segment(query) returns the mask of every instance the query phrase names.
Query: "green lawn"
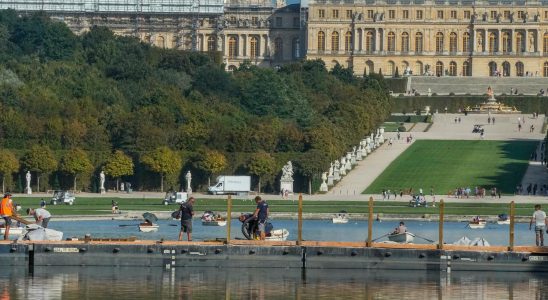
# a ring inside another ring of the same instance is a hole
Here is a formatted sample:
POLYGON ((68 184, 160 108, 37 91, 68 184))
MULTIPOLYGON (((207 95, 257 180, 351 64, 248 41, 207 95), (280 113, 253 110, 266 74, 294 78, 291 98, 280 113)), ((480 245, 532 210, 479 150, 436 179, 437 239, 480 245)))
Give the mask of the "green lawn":
MULTIPOLYGON (((74 205, 48 205, 47 209, 54 215, 110 215, 111 198, 77 198, 74 205)), ((368 212, 368 201, 309 201, 305 200, 303 206, 303 213, 335 213, 345 209, 348 213, 359 213, 364 214, 368 212)), ((501 213, 508 213, 508 203, 492 204, 470 203, 447 203, 445 213, 451 215, 468 215, 472 214, 485 215, 497 215, 501 213)), ((374 213, 419 215, 426 214, 439 214, 439 207, 417 208, 409 207, 407 202, 385 201, 374 201, 374 213)), ((122 211, 173 211, 179 207, 176 205, 162 205, 160 199, 116 199, 122 211)), ((209 210, 224 212, 228 209, 226 199, 198 199, 195 205, 195 210, 199 215, 202 211, 209 210)), ((298 213, 298 202, 285 200, 270 200, 269 205, 272 212, 298 213)), ((254 201, 234 199, 232 212, 252 212, 255 208, 254 201)), ((29 207, 37 207, 40 200, 39 198, 17 198, 13 200, 25 209, 29 207)), ((530 215, 533 210, 534 204, 517 204, 516 209, 516 215, 530 215)))
POLYGON ((363 192, 369 194, 381 193, 384 188, 392 191, 407 190, 411 188, 416 192, 422 187, 424 193, 429 193, 432 186, 436 194, 446 194, 458 187, 469 187, 473 190, 475 186, 487 188, 496 187, 504 193, 510 194, 514 192, 516 185, 520 183, 528 164, 528 158, 538 143, 533 141, 487 141, 483 140, 467 141, 435 140, 420 140, 415 143, 387 167, 387 169, 363 192))

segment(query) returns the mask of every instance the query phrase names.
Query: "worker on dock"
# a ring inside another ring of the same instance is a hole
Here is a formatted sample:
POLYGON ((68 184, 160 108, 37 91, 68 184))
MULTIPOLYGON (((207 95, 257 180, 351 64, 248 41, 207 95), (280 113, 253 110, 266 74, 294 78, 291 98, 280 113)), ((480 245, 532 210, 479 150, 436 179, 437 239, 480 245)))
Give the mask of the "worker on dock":
POLYGON ((545 218, 547 217, 545 212, 541 210, 541 205, 537 204, 536 206, 535 204, 535 211, 530 221, 530 225, 529 228, 531 231, 533 222, 535 223, 536 245, 539 246, 544 246, 544 232, 546 229, 548 224, 548 220, 545 218))
POLYGON ((178 241, 182 241, 183 232, 187 232, 187 240, 190 241, 192 240, 192 218, 194 214, 193 205, 195 201, 195 197, 190 197, 186 202, 182 203, 180 207, 181 213, 181 228, 179 234, 178 241))
POLYGON ((265 240, 266 238, 266 232, 265 228, 267 220, 269 213, 269 209, 268 205, 265 200, 263 200, 260 196, 256 196, 255 201, 257 205, 256 209, 253 215, 258 221, 258 228, 260 239, 261 240, 265 240))
POLYGON ((4 218, 5 223, 5 227, 4 240, 8 240, 9 234, 9 230, 12 222, 11 219, 15 211, 11 197, 11 193, 6 193, 2 199, 0 203, 0 217, 4 218))
POLYGON ((27 211, 27 215, 30 215, 34 217, 35 221, 36 224, 41 226, 46 229, 51 218, 51 216, 50 212, 43 208, 35 208, 37 209, 28 208, 27 211))

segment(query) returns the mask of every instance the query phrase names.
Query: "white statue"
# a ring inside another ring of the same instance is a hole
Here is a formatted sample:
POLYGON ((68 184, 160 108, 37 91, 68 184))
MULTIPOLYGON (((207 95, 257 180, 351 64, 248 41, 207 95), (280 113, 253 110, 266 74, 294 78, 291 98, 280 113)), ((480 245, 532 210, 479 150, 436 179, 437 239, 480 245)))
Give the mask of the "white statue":
POLYGON ((186 181, 187 185, 187 193, 190 194, 192 193, 191 182, 192 177, 190 171, 187 171, 187 172, 185 176, 186 181))
POLYGON ((431 90, 432 89, 428 88, 428 96, 430 97, 432 94, 431 90))
POLYGON ((327 192, 328 190, 328 186, 326 182, 327 178, 327 172, 323 172, 322 175, 322 183, 320 187, 320 192, 327 192))
POLYGON ((334 180, 339 181, 341 179, 340 174, 340 164, 339 160, 335 160, 334 165, 334 180))
POLYGON ((31 181, 31 175, 30 171, 27 171, 26 176, 26 186, 25 190, 27 194, 32 194, 31 185, 30 187, 31 181))
POLYGON ((330 167, 329 169, 328 176, 333 176, 333 170, 334 172, 333 167, 334 169, 333 163, 330 163, 330 167))
POLYGON ((105 181, 105 176, 104 171, 101 171, 100 176, 100 193, 103 194, 105 193, 105 189, 104 185, 105 181))
POLYGON ((289 180, 293 181, 292 174, 293 176, 293 172, 292 165, 291 161, 288 161, 286 165, 282 168, 282 175, 281 180, 289 180))
POLYGON ((125 186, 123 182, 120 184, 120 191, 124 191, 125 186))

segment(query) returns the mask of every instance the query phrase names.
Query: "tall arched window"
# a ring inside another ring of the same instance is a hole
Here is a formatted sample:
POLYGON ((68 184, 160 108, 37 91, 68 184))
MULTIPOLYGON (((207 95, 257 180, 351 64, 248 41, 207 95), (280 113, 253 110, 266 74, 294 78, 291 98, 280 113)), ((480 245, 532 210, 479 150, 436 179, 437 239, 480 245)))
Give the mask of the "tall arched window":
POLYGON ((523 45, 524 40, 523 39, 523 35, 521 32, 517 32, 515 40, 516 46, 515 48, 517 53, 524 52, 525 48, 523 45))
POLYGON ((488 65, 489 69, 489 76, 495 76, 498 70, 497 69, 497 64, 495 62, 491 61, 488 65))
POLYGON ((415 35, 415 52, 417 53, 421 53, 423 50, 423 35, 421 32, 417 32, 415 35))
POLYGON ((489 46, 488 51, 489 53, 493 53, 496 52, 497 44, 497 39, 495 33, 491 32, 490 34, 489 32, 489 46))
POLYGON ((367 31, 366 35, 365 46, 365 50, 368 54, 369 53, 373 52, 373 32, 371 31, 367 31))
POLYGON ((347 51, 347 52, 352 50, 352 34, 349 30, 345 35, 345 51, 347 51))
POLYGON ((452 76, 457 76, 457 66, 456 62, 452 61, 451 60, 449 67, 449 75, 452 76))
POLYGON ((323 31, 319 31, 317 36, 317 40, 318 46, 317 44, 318 51, 325 51, 325 33, 323 31))
POLYGON ((415 64, 415 73, 416 75, 420 75, 424 74, 423 63, 419 61, 418 60, 415 64))
POLYGON ((254 58, 258 56, 259 56, 259 45, 257 37, 251 37, 250 42, 250 55, 253 59, 254 58))
POLYGON ((503 71, 502 72, 503 76, 507 77, 510 76, 510 63, 506 61, 502 63, 502 67, 503 71))
POLYGON ((543 51, 545 55, 548 54, 548 33, 545 33, 543 37, 543 51))
POLYGON ((440 61, 439 60, 436 64, 436 76, 443 76, 444 66, 442 62, 440 61))
POLYGON ((502 35, 502 48, 503 46, 502 52, 506 54, 507 53, 511 52, 511 40, 508 32, 504 32, 502 35))
POLYGON ((443 33, 439 32, 436 35, 436 52, 439 53, 443 52, 444 48, 444 37, 443 33))
POLYGON ((275 39, 274 44, 274 52, 276 60, 283 60, 283 40, 279 37, 275 39))
POLYGON ((457 52, 457 42, 458 44, 457 35, 455 32, 452 32, 450 35, 449 46, 449 50, 452 54, 453 53, 457 52))
POLYGON ((409 52, 409 34, 407 32, 403 32, 401 36, 401 52, 409 52))
POLYGON ((463 62, 462 69, 462 75, 465 76, 470 76, 470 65, 468 61, 464 61, 466 62, 463 62))
POLYGON ((212 35, 209 35, 207 41, 207 51, 211 52, 216 51, 217 44, 216 37, 212 35))
POLYGON ((335 31, 335 32, 332 33, 331 38, 331 50, 334 51, 339 51, 339 33, 335 31))
POLYGON ((232 35, 229 39, 229 46, 228 44, 229 51, 228 56, 231 58, 237 57, 238 55, 237 38, 233 36, 232 35))
POLYGON ((163 36, 159 36, 159 38, 158 36, 156 40, 155 43, 156 41, 156 46, 160 48, 165 48, 166 44, 165 46, 165 40, 163 36))
POLYGON ((470 34, 467 32, 466 31, 463 35, 462 43, 463 41, 462 47, 462 51, 465 52, 470 52, 470 34))
POLYGON ((389 32, 388 35, 387 43, 388 43, 387 47, 387 51, 392 52, 396 51, 395 50, 395 33, 393 32, 389 32))
POLYGON ((545 61, 543 70, 543 75, 544 77, 548 77, 548 62, 546 62, 545 61))
POLYGON ((524 66, 522 62, 517 62, 516 65, 516 75, 519 77, 523 77, 524 75, 524 66))
POLYGON ((389 61, 388 63, 387 70, 388 68, 388 73, 390 76, 394 75, 395 71, 395 63, 393 61, 389 61))

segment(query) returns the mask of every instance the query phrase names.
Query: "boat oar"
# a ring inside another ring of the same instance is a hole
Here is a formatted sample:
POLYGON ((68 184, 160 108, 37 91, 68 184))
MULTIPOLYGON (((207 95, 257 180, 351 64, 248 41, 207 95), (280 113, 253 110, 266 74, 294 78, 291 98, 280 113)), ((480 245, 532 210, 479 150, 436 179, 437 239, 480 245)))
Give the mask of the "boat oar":
POLYGON ((167 224, 170 226, 179 226, 179 224, 167 224))
POLYGON ((381 236, 377 238, 372 240, 372 242, 374 242, 378 240, 391 234, 392 233, 388 233, 386 234, 381 236))
POLYGON ((136 226, 139 224, 120 224, 119 227, 125 227, 132 226, 136 226))
POLYGON ((429 242, 434 243, 435 241, 429 239, 418 235, 416 234, 414 235, 417 237, 423 239, 429 242))

